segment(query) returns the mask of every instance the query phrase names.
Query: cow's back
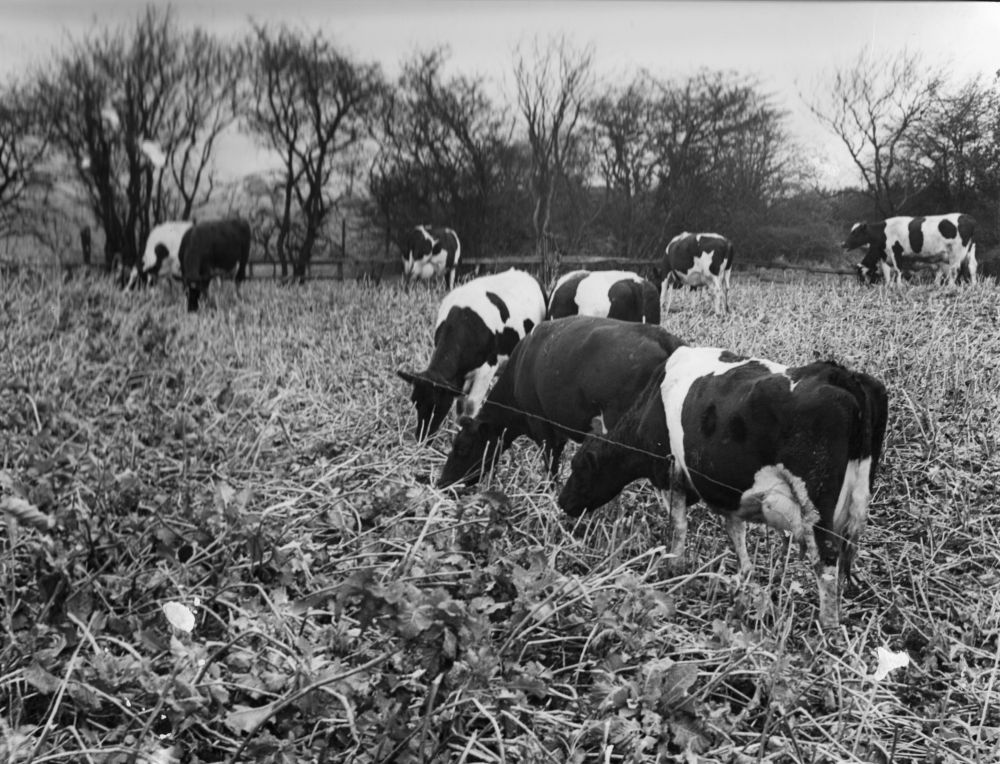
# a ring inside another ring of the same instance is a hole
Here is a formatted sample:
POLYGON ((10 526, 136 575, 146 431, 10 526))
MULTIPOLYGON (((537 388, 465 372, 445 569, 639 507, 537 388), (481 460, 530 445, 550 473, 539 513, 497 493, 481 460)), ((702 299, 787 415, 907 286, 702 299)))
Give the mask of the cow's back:
POLYGON ((669 355, 684 342, 658 326, 599 317, 574 316, 546 322, 519 344, 497 384, 504 403, 556 423, 574 440, 580 440, 586 434, 593 416, 603 413, 606 425, 611 426, 632 403, 656 368, 662 366, 669 355))

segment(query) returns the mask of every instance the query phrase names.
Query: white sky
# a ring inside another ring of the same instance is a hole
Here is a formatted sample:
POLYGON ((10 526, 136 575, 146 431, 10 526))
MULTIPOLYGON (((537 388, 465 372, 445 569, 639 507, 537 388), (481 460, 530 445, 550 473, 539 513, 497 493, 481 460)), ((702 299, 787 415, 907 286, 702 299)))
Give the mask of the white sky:
MULTIPOLYGON (((450 71, 483 74, 497 82, 499 92, 510 93, 512 54, 519 41, 564 32, 578 45, 594 44, 598 71, 610 79, 621 79, 642 68, 664 77, 683 77, 703 67, 735 70, 758 77, 762 84, 790 114, 789 126, 794 136, 826 171, 828 182, 855 182, 845 150, 817 124, 805 107, 799 93, 811 94, 834 68, 851 62, 865 46, 888 53, 905 47, 922 52, 929 64, 947 64, 960 80, 979 74, 991 78, 1000 68, 1000 3, 654 2, 595 0, 464 0, 176 0, 172 3, 182 24, 200 25, 222 36, 242 34, 249 29, 248 18, 271 24, 285 23, 310 30, 320 27, 356 59, 379 62, 390 76, 398 72, 400 62, 419 49, 447 43, 452 52, 450 71)), ((0 0, 0 78, 46 61, 54 50, 98 24, 113 25, 132 19, 146 3, 127 0, 0 0)))

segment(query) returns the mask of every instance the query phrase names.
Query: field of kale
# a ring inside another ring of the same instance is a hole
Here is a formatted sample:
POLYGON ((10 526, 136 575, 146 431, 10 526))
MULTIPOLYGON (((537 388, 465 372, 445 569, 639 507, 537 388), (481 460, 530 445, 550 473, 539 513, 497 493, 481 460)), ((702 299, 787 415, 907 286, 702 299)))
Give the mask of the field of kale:
POLYGON ((227 284, 216 308, 189 316, 178 293, 119 293, 102 280, 53 281, 24 274, 0 278, 0 761, 11 762, 958 762, 995 763, 1000 743, 1000 294, 995 286, 870 288, 835 279, 773 284, 734 280, 731 317, 712 316, 706 296, 680 292, 664 324, 685 339, 794 364, 830 357, 880 377, 890 389, 890 417, 884 461, 855 566, 862 592, 843 601, 841 629, 825 634, 815 625, 816 589, 810 566, 775 533, 752 527, 748 538, 756 576, 743 582, 721 523, 702 507, 692 507, 687 571, 674 576, 665 564, 671 526, 645 484, 630 485, 619 503, 574 523, 558 509, 536 446, 520 441, 478 491, 452 492, 432 488, 455 428, 453 419, 428 446, 414 443, 409 390, 393 372, 427 363, 438 291, 330 282, 291 288, 250 281, 238 303, 227 284), (879 649, 908 655, 909 664, 878 675, 879 649))

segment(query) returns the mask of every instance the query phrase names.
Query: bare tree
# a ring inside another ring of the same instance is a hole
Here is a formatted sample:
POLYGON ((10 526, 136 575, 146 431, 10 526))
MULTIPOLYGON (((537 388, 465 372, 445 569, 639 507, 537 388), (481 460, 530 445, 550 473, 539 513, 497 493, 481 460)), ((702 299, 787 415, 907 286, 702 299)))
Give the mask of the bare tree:
POLYGON ((574 149, 581 117, 593 80, 592 69, 593 49, 589 47, 582 50, 575 49, 564 36, 542 43, 536 38, 529 51, 519 50, 515 58, 514 70, 518 108, 524 119, 532 158, 531 174, 534 209, 532 219, 535 237, 535 250, 541 261, 543 279, 550 280, 558 269, 557 255, 550 246, 550 224, 554 195, 558 179, 565 173, 567 161, 574 149))
POLYGON ((901 153, 933 106, 935 96, 945 80, 945 71, 926 65, 919 54, 904 50, 894 54, 878 55, 865 50, 851 65, 834 72, 832 83, 817 90, 829 94, 808 100, 808 107, 818 119, 842 141, 861 176, 865 192, 883 216, 893 215, 906 200, 901 187, 901 153))
POLYGON ((20 231, 18 224, 35 180, 36 171, 48 151, 49 137, 45 122, 39 113, 33 96, 25 86, 11 82, 0 93, 0 237, 20 231))
POLYGON ((482 252, 484 242, 495 243, 505 222, 503 201, 511 186, 510 155, 513 121, 506 109, 498 108, 486 94, 487 84, 482 78, 459 76, 446 79, 443 73, 448 53, 441 48, 418 54, 404 65, 398 84, 388 93, 383 106, 377 138, 379 147, 370 175, 370 188, 389 229, 409 227, 415 223, 435 221, 455 227, 461 237, 464 252, 482 252))
POLYGON ((184 33, 178 28, 172 12, 149 6, 133 25, 100 30, 74 42, 69 52, 57 58, 49 69, 39 75, 41 97, 57 148, 71 163, 76 179, 85 191, 89 206, 104 232, 106 264, 119 252, 126 267, 134 264, 141 244, 154 224, 165 219, 190 216, 194 204, 207 202, 214 187, 209 163, 217 136, 235 119, 236 89, 240 74, 240 60, 234 51, 199 31, 184 33))
POLYGON ((364 139, 365 127, 375 108, 384 84, 378 65, 356 63, 341 54, 319 32, 307 38, 284 27, 275 34, 259 25, 248 45, 252 59, 250 104, 247 116, 249 130, 279 156, 281 163, 281 198, 275 247, 286 276, 286 258, 293 262, 293 276, 302 280, 325 222, 336 201, 331 182, 339 161, 364 139), (297 218, 302 223, 302 234, 293 241, 293 228, 297 218), (294 247, 294 257, 287 257, 294 247))
POLYGON ((649 214, 650 194, 658 174, 659 158, 655 149, 655 104, 648 77, 640 75, 624 87, 616 88, 590 101, 588 113, 598 168, 612 203, 614 219, 612 226, 623 257, 633 257, 637 249, 641 249, 637 223, 649 214))

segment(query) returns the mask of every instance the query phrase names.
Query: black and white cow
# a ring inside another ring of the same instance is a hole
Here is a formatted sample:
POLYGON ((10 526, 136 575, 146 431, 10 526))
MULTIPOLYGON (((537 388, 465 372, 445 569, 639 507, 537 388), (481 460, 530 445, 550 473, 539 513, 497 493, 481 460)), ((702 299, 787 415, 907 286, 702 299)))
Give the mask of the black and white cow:
POLYGON ((407 285, 414 280, 428 281, 440 276, 445 277, 449 290, 454 288, 456 269, 461 257, 461 244, 455 231, 449 228, 420 225, 407 232, 403 242, 403 254, 402 258, 404 281, 407 285))
POLYGON ((161 276, 180 281, 182 276, 179 254, 181 241, 184 235, 194 224, 190 221, 168 221, 155 226, 150 232, 146 242, 141 263, 141 271, 144 276, 161 276))
POLYGON ((237 295, 239 291, 239 286, 245 279, 251 240, 250 224, 243 219, 226 219, 201 222, 194 224, 183 234, 179 248, 179 258, 184 283, 188 293, 188 312, 197 312, 200 295, 207 292, 211 279, 216 276, 233 276, 237 295))
POLYGON ((660 324, 659 290, 650 282, 631 271, 612 270, 591 272, 584 270, 577 270, 566 274, 557 281, 549 300, 548 317, 554 319, 575 315, 607 317, 627 321, 655 324, 660 324))
POLYGON ((520 436, 527 436, 544 448, 553 480, 557 475, 560 457, 568 439, 579 442, 589 433, 593 419, 600 416, 601 426, 613 426, 645 387, 649 378, 683 342, 659 326, 596 317, 574 316, 545 322, 519 343, 475 419, 464 417, 437 486, 478 482, 484 465, 489 465, 520 436))
POLYGON ((871 281, 877 267, 887 283, 900 282, 903 270, 921 265, 928 265, 938 268, 938 281, 954 284, 960 272, 965 269, 974 283, 977 271, 975 236, 976 221, 970 216, 958 212, 945 215, 914 217, 898 216, 875 222, 855 223, 842 246, 846 251, 868 246, 866 256, 857 267, 862 280, 871 281))
POLYGON ((610 501, 630 482, 645 477, 667 497, 674 526, 673 552, 683 556, 687 524, 686 507, 699 499, 723 516, 744 575, 752 569, 745 542, 745 521, 758 522, 786 531, 807 549, 819 586, 819 618, 823 628, 837 625, 839 616, 838 562, 843 581, 851 580, 851 563, 857 541, 866 523, 868 504, 880 458, 887 418, 888 400, 885 388, 877 379, 826 361, 792 369, 766 360, 740 357, 717 348, 682 347, 675 351, 626 413, 604 438, 588 438, 574 456, 571 475, 559 497, 559 504, 572 516, 610 501))
POLYGON ((478 412, 499 365, 507 360, 517 343, 543 321, 545 316, 545 298, 540 285, 530 274, 512 268, 504 272, 475 279, 450 291, 441 303, 435 324, 434 349, 428 368, 421 372, 398 370, 398 375, 413 386, 411 397, 417 411, 416 439, 421 440, 437 432, 452 402, 459 397, 457 408, 460 415, 474 416, 478 412))
POLYGON ((666 247, 661 270, 664 276, 661 289, 661 301, 666 303, 665 312, 669 312, 669 308, 672 297, 671 288, 686 285, 693 287, 709 286, 714 293, 714 311, 720 313, 723 306, 729 312, 728 296, 734 251, 732 243, 725 237, 712 233, 695 233, 683 232, 672 239, 666 247))

